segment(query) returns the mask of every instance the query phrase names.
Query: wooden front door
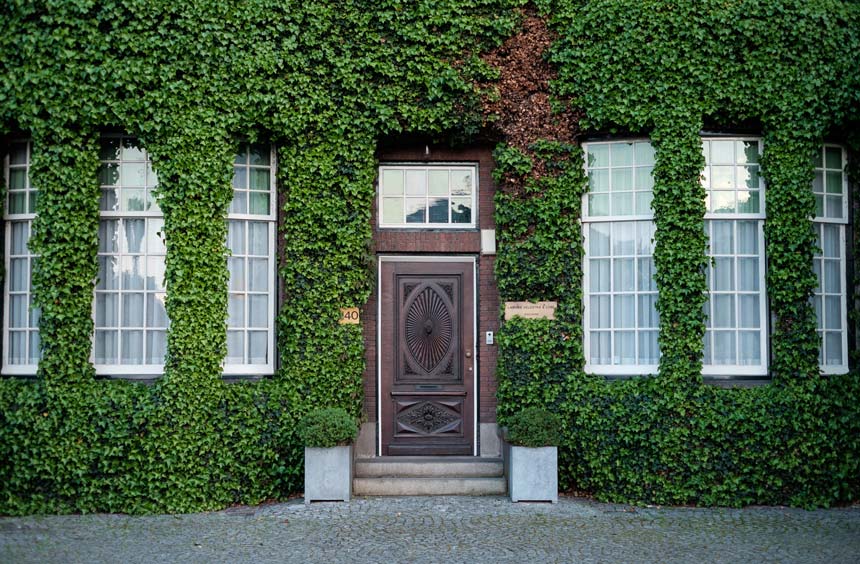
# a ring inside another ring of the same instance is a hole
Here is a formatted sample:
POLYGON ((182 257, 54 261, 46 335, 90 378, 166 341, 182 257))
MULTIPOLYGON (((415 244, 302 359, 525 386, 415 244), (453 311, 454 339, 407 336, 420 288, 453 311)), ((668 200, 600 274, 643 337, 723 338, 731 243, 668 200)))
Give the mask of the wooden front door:
POLYGON ((472 455, 474 445, 474 382, 475 372, 474 343, 474 264, 470 262, 406 262, 384 261, 381 265, 380 388, 382 455, 472 455))

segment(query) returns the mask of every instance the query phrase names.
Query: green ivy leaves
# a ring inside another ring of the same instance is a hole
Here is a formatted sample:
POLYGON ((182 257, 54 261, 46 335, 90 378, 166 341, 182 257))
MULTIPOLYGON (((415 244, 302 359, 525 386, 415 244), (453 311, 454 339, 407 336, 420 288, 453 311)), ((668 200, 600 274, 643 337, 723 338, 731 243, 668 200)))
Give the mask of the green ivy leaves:
MULTIPOLYGON (((558 299, 570 314, 555 322, 512 319, 499 332, 499 420, 529 405, 546 405, 565 413, 565 443, 561 449, 560 481, 610 501, 723 505, 774 503, 813 506, 853 499, 860 490, 856 408, 838 396, 857 398, 859 375, 819 378, 815 317, 808 300, 817 282, 811 268, 814 249, 811 154, 830 130, 855 127, 860 105, 860 7, 854 2, 823 0, 664 2, 653 0, 542 0, 536 3, 558 36, 548 56, 559 72, 553 92, 587 115, 578 125, 607 134, 648 134, 656 150, 654 200, 656 282, 659 288, 661 362, 659 377, 611 382, 582 373, 583 353, 567 344, 566 320, 578 327, 582 279, 575 266, 568 282, 555 261, 564 237, 541 235, 559 225, 560 214, 546 213, 540 195, 552 198, 554 177, 537 174, 534 158, 502 146, 496 153, 497 179, 506 189, 497 198, 497 224, 500 230, 497 276, 503 299, 558 299), (771 370, 775 385, 752 389, 727 390, 701 385, 707 240, 703 228, 704 194, 699 177, 704 166, 700 132, 753 127, 764 133, 762 169, 767 186, 766 255, 768 259, 767 290, 773 317, 771 370), (565 378, 555 369, 570 358, 565 378)), ((584 188, 565 191, 558 209, 577 209, 584 188)), ((581 261, 580 251, 571 245, 574 261, 581 261)))
MULTIPOLYGON (((483 123, 473 81, 495 74, 477 56, 515 31, 522 0, 482 0, 305 2, 213 0, 190 7, 168 0, 82 1, 3 3, 0 16, 10 33, 0 35, 0 129, 25 131, 34 138, 33 181, 41 193, 32 247, 42 257, 33 276, 35 301, 42 311, 43 358, 39 383, 0 380, 0 511, 190 511, 287 495, 299 486, 302 453, 293 432, 295 419, 313 406, 332 405, 360 414, 365 351, 358 328, 337 325, 338 308, 365 304, 370 290, 369 245, 376 139, 405 132, 467 136, 483 123), (171 322, 167 376, 155 387, 94 379, 89 359, 98 216, 97 133, 110 126, 142 138, 160 173, 168 246, 167 281, 171 322), (283 257, 279 267, 284 304, 277 319, 280 368, 275 378, 227 386, 220 379, 226 311, 225 210, 230 198, 230 163, 237 139, 260 137, 279 144, 283 257)), ((499 333, 499 418, 529 404, 550 407, 564 416, 562 481, 613 500, 719 504, 769 503, 824 504, 853 498, 858 492, 858 428, 856 375, 818 381, 813 316, 807 300, 814 282, 809 265, 814 242, 810 229, 809 154, 828 129, 859 113, 858 10, 856 3, 833 0, 663 2, 655 0, 538 0, 559 36, 549 57, 559 70, 554 93, 586 111, 585 125, 616 131, 650 132, 657 154, 654 208, 663 359, 659 378, 610 383, 583 373, 580 206, 586 184, 577 147, 540 140, 526 154, 501 144, 495 155, 503 188, 496 201, 499 250, 495 269, 503 299, 557 299, 557 321, 511 320, 499 333), (728 391, 699 386, 705 251, 698 133, 704 127, 728 127, 760 122, 766 142, 768 288, 776 318, 772 368, 780 386, 728 391)))
POLYGON ((36 303, 41 308, 44 355, 37 384, 0 380, 0 477, 0 512, 57 511, 192 511, 289 495, 300 484, 302 453, 293 431, 295 419, 315 406, 338 406, 359 417, 363 398, 364 345, 359 327, 337 325, 339 308, 364 305, 370 293, 370 212, 374 195, 375 151, 379 136, 404 132, 472 134, 483 122, 475 79, 490 73, 478 55, 513 32, 522 0, 487 0, 303 2, 214 0, 189 6, 169 0, 4 2, 0 10, 6 32, 0 39, 4 72, 0 77, 0 131, 20 130, 33 138, 32 182, 41 192, 32 250, 41 256, 33 278, 36 303), (90 358, 98 225, 98 133, 110 127, 139 138, 159 173, 161 205, 165 218, 167 307, 170 320, 165 376, 154 387, 95 380, 90 358), (279 146, 280 288, 282 302, 277 321, 279 368, 275 377, 253 384, 226 385, 221 378, 227 305, 226 210, 231 197, 230 179, 237 140, 262 138, 279 146))
POLYGON ((97 182, 98 160, 97 135, 68 125, 40 121, 33 131, 33 156, 30 174, 32 185, 40 190, 29 248, 40 258, 35 263, 32 279, 34 306, 41 310, 40 331, 43 352, 38 372, 51 390, 56 386, 58 395, 70 393, 69 387, 82 386, 93 380, 94 372, 89 360, 91 351, 93 282, 97 274, 98 217, 99 187, 97 182))
POLYGON ((657 308, 660 313, 660 374, 667 386, 671 383, 685 385, 701 383, 704 320, 702 309, 707 299, 705 273, 707 264, 705 253, 707 243, 703 224, 705 192, 700 183, 700 176, 705 164, 699 134, 700 124, 695 123, 689 125, 673 122, 656 127, 651 137, 656 153, 652 207, 656 226, 654 256, 658 294, 657 308))
POLYGON ((782 384, 797 384, 818 374, 818 336, 816 332, 816 317, 810 299, 817 285, 817 279, 810 266, 817 246, 815 233, 809 220, 815 213, 814 198, 810 187, 813 177, 811 161, 815 151, 820 149, 815 139, 797 133, 774 132, 765 137, 762 170, 769 183, 767 197, 768 219, 765 223, 766 253, 769 259, 767 274, 767 287, 772 310, 777 314, 772 332, 773 362, 773 373, 782 384))

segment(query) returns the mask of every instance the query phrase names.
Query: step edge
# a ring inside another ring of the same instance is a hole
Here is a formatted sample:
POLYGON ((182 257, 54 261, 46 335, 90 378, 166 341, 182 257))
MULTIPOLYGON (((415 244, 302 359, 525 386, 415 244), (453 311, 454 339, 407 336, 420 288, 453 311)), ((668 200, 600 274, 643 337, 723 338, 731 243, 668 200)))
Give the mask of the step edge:
POLYGON ((373 464, 382 463, 412 463, 425 464, 437 463, 446 464, 469 463, 503 463, 502 457, 473 457, 469 456, 455 457, 419 457, 397 456, 380 456, 378 457, 364 457, 355 459, 355 463, 369 463, 373 464))

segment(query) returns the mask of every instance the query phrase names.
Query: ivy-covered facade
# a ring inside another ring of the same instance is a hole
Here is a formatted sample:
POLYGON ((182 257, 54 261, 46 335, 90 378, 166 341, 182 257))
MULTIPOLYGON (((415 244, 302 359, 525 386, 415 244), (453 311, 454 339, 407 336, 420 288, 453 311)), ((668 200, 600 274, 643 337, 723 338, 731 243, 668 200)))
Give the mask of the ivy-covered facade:
POLYGON ((0 10, 7 32, 0 39, 0 125, 5 173, 2 375, 0 386, 0 513, 194 511, 288 496, 301 487, 302 453, 295 422, 313 407, 341 406, 364 421, 361 443, 364 455, 492 455, 496 424, 526 405, 548 406, 564 419, 560 485, 608 500, 651 503, 826 505, 855 500, 860 488, 860 381, 857 370, 856 225, 860 110, 860 7, 848 1, 684 2, 589 0, 296 3, 278 0, 174 2, 68 0, 6 3, 0 10), (505 316, 506 302, 555 301, 554 320, 505 316))

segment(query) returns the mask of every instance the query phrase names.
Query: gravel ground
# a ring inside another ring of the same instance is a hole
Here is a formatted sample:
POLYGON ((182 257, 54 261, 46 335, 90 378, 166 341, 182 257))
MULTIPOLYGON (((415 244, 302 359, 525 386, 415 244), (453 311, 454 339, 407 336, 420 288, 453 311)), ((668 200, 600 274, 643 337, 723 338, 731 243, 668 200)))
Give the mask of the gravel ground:
POLYGON ((860 507, 810 511, 774 507, 740 509, 641 508, 599 503, 577 498, 560 498, 559 504, 511 503, 503 497, 359 497, 347 503, 316 503, 306 507, 301 501, 252 507, 237 507, 214 513, 136 517, 110 514, 0 518, 0 563, 35 563, 280 562, 324 563, 337 562, 665 562, 736 563, 741 562, 860 563, 860 507))

